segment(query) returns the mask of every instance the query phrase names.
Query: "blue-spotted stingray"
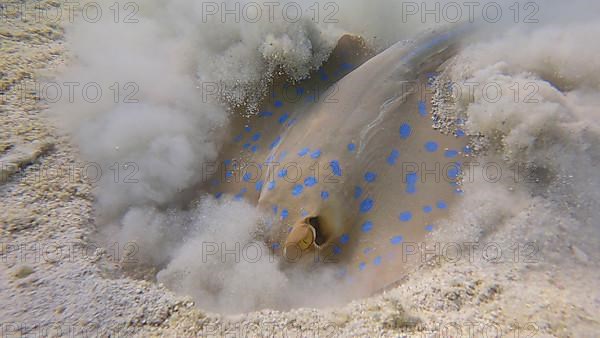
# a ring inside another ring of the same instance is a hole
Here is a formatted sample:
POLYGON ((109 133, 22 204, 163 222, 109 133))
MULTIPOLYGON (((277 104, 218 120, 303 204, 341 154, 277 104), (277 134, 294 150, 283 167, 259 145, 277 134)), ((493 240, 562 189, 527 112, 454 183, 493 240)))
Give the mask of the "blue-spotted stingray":
POLYGON ((216 197, 231 196, 235 199, 244 199, 273 216, 268 226, 268 246, 288 264, 301 264, 308 272, 322 263, 337 270, 340 283, 352 286, 358 295, 373 292, 399 280, 420 257, 415 250, 449 213, 463 192, 460 187, 461 165, 469 149, 468 140, 459 127, 442 132, 433 127, 432 84, 458 50, 465 34, 465 28, 452 28, 444 31, 431 31, 412 41, 399 42, 374 57, 358 38, 346 36, 341 39, 328 62, 308 79, 294 84, 287 82, 276 84, 256 115, 234 121, 229 142, 222 151, 220 170, 210 184, 210 190, 216 197))

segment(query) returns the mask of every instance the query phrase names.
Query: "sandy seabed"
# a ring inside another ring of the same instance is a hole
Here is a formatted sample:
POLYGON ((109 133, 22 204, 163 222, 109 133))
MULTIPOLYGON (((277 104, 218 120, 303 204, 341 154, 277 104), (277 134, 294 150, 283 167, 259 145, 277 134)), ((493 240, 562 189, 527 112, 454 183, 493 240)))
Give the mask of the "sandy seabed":
MULTIPOLYGON (((596 289, 600 275, 586 256, 563 237, 565 231, 560 224, 548 225, 546 238, 556 252, 573 257, 569 271, 543 262, 516 262, 495 264, 482 260, 453 262, 432 260, 409 275, 402 284, 371 298, 354 301, 345 306, 326 309, 297 309, 287 312, 267 310, 235 316, 224 316, 203 311, 201 306, 184 297, 176 296, 162 285, 129 277, 123 273, 119 261, 112 258, 109 248, 93 247, 94 223, 92 185, 78 175, 63 172, 84 163, 66 136, 60 134, 45 113, 46 105, 36 99, 33 84, 49 78, 69 61, 63 42, 63 31, 60 23, 38 22, 15 16, 0 24, 0 120, 0 161, 3 165, 0 192, 1 255, 0 270, 0 320, 4 334, 20 330, 24 333, 53 332, 59 337, 69 330, 77 336, 86 331, 115 336, 362 336, 433 336, 590 337, 600 331, 600 299, 588 296, 587 290, 596 289), (54 169, 62 170, 62 174, 52 174, 54 169)), ((499 230, 496 236, 500 238, 519 233, 519 223, 512 228, 499 230)), ((60 6, 56 1, 38 1, 39 6, 60 6)))

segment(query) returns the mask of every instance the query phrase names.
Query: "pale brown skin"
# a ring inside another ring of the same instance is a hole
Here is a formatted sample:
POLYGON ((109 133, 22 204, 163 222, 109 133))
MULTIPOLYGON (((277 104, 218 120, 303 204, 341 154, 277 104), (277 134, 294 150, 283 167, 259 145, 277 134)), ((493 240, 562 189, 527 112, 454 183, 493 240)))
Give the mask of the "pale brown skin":
MULTIPOLYGON (((234 182, 219 190, 233 192, 246 188, 245 198, 270 212, 275 204, 278 208, 276 222, 271 230, 272 243, 281 243, 278 250, 287 256, 302 254, 307 262, 316 251, 325 263, 333 263, 345 270, 344 276, 367 293, 380 288, 399 279, 411 258, 406 259, 404 243, 423 241, 428 231, 426 226, 448 215, 448 210, 458 196, 441 169, 437 169, 437 178, 422 171, 445 166, 461 160, 467 139, 439 133, 431 127, 431 93, 424 94, 410 88, 425 88, 428 80, 427 73, 438 70, 448 58, 454 55, 454 38, 435 40, 436 34, 430 34, 410 46, 394 45, 347 75, 336 84, 332 102, 320 101, 316 103, 265 107, 275 113, 269 122, 264 118, 251 121, 252 128, 245 140, 260 129, 263 141, 256 143, 261 150, 254 152, 242 149, 239 157, 230 151, 224 158, 236 158, 263 163, 269 155, 275 162, 286 153, 279 166, 265 166, 261 171, 262 187, 257 191, 253 182, 234 182), (275 122, 281 114, 293 111, 288 120, 296 118, 294 127, 281 126, 275 122), (418 182, 407 184, 407 174, 417 172, 418 182), (277 176, 279 169, 288 166, 288 176, 284 179, 277 176), (419 101, 424 101, 428 116, 420 115, 419 101), (428 142, 435 142, 439 147, 434 151, 425 149, 428 142), (278 135, 282 138, 271 150, 268 146, 278 135), (446 150, 457 150, 452 158, 446 157, 446 150), (400 128, 410 124, 409 136, 400 128), (392 150, 399 153, 391 165, 392 150), (302 148, 310 148, 309 152, 301 156, 302 148), (269 189, 270 181, 275 182, 275 188, 269 189), (288 213, 285 218, 281 212, 285 208, 288 213), (356 187, 360 187, 362 193, 356 194, 356 187), (431 210, 425 213, 425 206, 431 206, 431 210), (347 147, 354 144, 352 151, 347 147)), ((302 85, 315 84, 314 79, 302 85)))

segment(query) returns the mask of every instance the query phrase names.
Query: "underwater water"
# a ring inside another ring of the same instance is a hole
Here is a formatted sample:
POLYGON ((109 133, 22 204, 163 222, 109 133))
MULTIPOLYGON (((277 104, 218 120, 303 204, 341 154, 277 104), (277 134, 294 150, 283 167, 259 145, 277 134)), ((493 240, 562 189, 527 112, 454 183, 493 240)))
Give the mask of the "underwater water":
MULTIPOLYGON (((310 9, 295 23, 279 12, 256 20, 207 13, 209 2, 172 1, 140 3, 140 22, 126 27, 107 17, 94 25, 77 24, 67 28, 67 41, 75 57, 74 66, 64 73, 61 80, 134 83, 136 91, 103 96, 99 102, 74 104, 56 103, 51 107, 86 159, 103 165, 135 163, 135 184, 115 183, 110 175, 104 176, 95 190, 97 217, 103 239, 138 243, 140 264, 158 270, 153 278, 179 293, 193 296, 201 308, 234 314, 259 309, 334 305, 371 294, 400 280, 423 261, 421 243, 462 246, 474 242, 513 252, 515 243, 529 256, 557 266, 569 266, 572 260, 553 248, 553 240, 567 241, 591 262, 600 256, 598 219, 600 132, 597 123, 600 79, 599 47, 593 43, 600 33, 600 25, 591 14, 599 5, 591 1, 543 2, 535 12, 522 1, 518 18, 508 2, 498 2, 504 9, 502 20, 492 24, 477 14, 471 29, 481 34, 475 39, 447 21, 407 14, 407 8, 392 0, 376 4, 351 0, 330 8, 319 2, 320 18, 310 9), (292 259, 282 252, 292 234, 307 240, 308 251, 301 247, 302 259, 292 259), (286 180, 299 167, 305 173, 286 180), (314 217, 320 222, 301 227, 314 217)), ((314 4, 302 1, 295 4, 308 10, 314 4)))

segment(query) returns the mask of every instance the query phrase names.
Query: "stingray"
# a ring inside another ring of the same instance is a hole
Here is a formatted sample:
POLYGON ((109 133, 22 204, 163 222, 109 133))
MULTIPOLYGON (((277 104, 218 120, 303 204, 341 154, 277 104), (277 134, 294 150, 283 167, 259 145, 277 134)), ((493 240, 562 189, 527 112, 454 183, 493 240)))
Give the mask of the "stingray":
POLYGON ((221 153, 219 169, 207 188, 217 198, 245 199, 272 216, 266 227, 268 246, 288 264, 301 264, 309 270, 323 264, 334 269, 341 285, 350 285, 359 294, 372 292, 401 279, 423 257, 418 253, 420 246, 447 216, 464 192, 460 189, 461 166, 469 152, 468 139, 458 124, 446 129, 435 128, 432 100, 434 83, 458 50, 468 30, 462 27, 426 32, 412 41, 400 41, 374 57, 359 37, 343 36, 327 62, 307 80, 296 83, 276 79, 258 113, 248 118, 237 117, 229 130, 231 136, 221 153))

